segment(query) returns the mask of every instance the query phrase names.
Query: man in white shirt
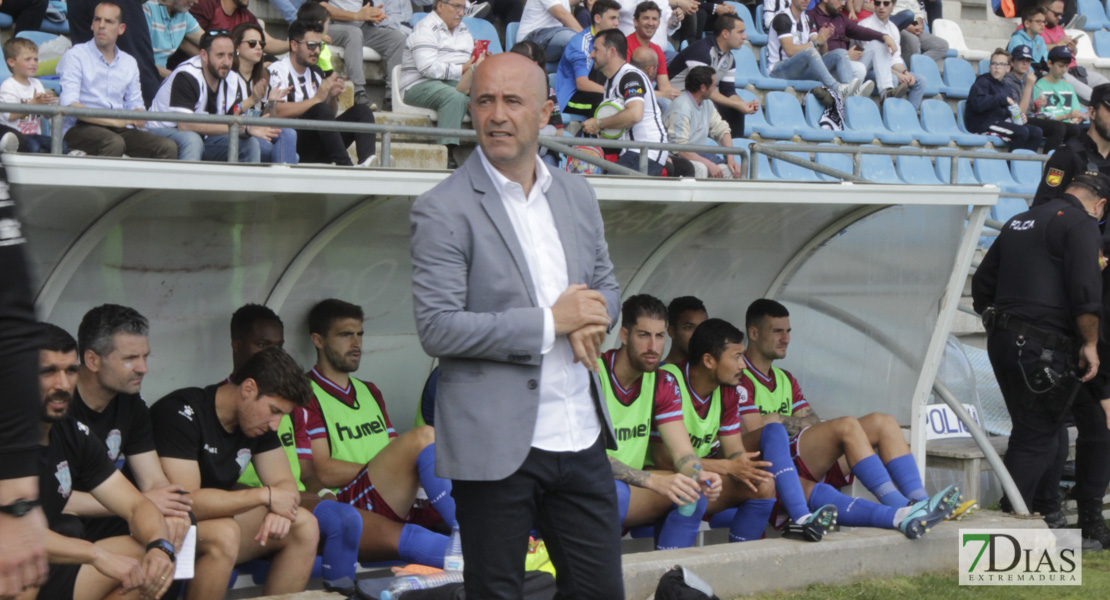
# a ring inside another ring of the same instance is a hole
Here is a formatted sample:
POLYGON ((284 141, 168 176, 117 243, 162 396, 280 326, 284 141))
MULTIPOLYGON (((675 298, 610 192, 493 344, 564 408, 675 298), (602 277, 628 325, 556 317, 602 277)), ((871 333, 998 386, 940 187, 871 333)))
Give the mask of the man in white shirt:
POLYGON ((563 50, 574 35, 583 29, 570 11, 569 0, 527 0, 525 3, 517 36, 517 41, 534 41, 546 50, 546 63, 557 63, 561 58, 563 50))
MULTIPOLYGON (((900 44, 893 51, 882 41, 869 41, 864 46, 864 51, 861 61, 868 69, 868 78, 874 80, 883 100, 889 97, 906 97, 918 109, 924 94, 925 77, 911 73, 902 58, 900 44)), ((896 25, 889 20, 893 8, 894 0, 875 0, 875 13, 860 22, 860 25, 888 35, 896 41, 900 39, 900 34, 896 25)))
POLYGON ((858 92, 860 81, 853 76, 850 59, 846 53, 829 52, 822 56, 818 48, 825 48, 829 37, 833 35, 834 29, 830 24, 815 31, 805 11, 809 0, 792 0, 789 9, 778 14, 772 19, 771 28, 768 32, 767 59, 767 71, 773 78, 799 80, 818 80, 829 90, 835 89, 843 98, 858 92))
POLYGON ((896 0, 892 12, 892 21, 901 29, 900 42, 903 61, 908 64, 912 55, 922 54, 932 58, 940 68, 949 48, 948 42, 942 38, 924 30, 926 17, 922 4, 919 0, 896 0))

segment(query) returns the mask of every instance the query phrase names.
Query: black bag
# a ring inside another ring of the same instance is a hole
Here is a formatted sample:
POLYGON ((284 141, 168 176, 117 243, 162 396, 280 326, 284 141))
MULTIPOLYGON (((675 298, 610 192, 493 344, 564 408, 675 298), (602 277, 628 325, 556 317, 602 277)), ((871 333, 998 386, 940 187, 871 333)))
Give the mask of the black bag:
MULTIPOLYGON (((554 576, 544 571, 527 571, 525 575, 523 587, 523 600, 552 600, 556 593, 556 584, 554 576)), ((400 600, 465 600, 464 583, 454 583, 431 589, 410 591, 403 594, 400 600)), ((355 597, 364 600, 378 600, 380 591, 388 587, 388 583, 382 588, 380 579, 370 579, 359 582, 355 597)), ((385 578, 391 581, 395 578, 385 578)))
POLYGON ((709 585, 699 577, 692 572, 677 564, 673 569, 663 575, 657 587, 655 594, 655 600, 719 600, 709 585))

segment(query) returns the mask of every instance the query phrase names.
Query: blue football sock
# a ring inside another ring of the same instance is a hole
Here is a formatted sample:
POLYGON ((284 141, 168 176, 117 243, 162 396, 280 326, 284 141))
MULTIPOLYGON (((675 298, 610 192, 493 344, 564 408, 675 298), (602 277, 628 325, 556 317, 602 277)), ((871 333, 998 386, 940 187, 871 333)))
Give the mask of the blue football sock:
POLYGON ((881 504, 898 508, 909 505, 909 500, 898 491, 891 479, 890 475, 877 455, 872 454, 860 461, 852 468, 852 472, 868 490, 872 492, 881 504))
POLYGON ((886 468, 892 480, 902 493, 911 500, 915 502, 930 499, 924 487, 913 454, 907 454, 890 460, 887 464, 886 468))
POLYGON ((831 504, 837 507, 837 521, 840 525, 855 527, 872 527, 888 529, 895 529, 896 508, 879 504, 863 499, 848 497, 827 484, 817 483, 811 492, 809 505, 816 508, 827 504, 831 504))
POLYGON ((789 437, 784 427, 779 423, 767 423, 762 429, 760 446, 761 450, 760 460, 773 463, 770 469, 775 482, 777 493, 792 520, 799 522, 810 514, 804 493, 789 450, 789 437))
POLYGON ((722 511, 712 516, 709 521, 710 527, 714 529, 726 527, 731 527, 732 522, 736 515, 739 509, 737 508, 731 508, 722 511))
POLYGON ((738 507, 730 526, 729 538, 730 542, 741 542, 761 539, 775 505, 775 499, 752 499, 744 502, 738 507))
POLYGON ((435 453, 435 444, 433 443, 424 448, 418 455, 416 463, 419 478, 431 504, 444 520, 447 525, 452 528, 457 525, 455 503, 451 495, 452 485, 450 480, 437 477, 434 473, 435 453))
POLYGON ((333 501, 325 500, 316 505, 312 512, 318 523, 322 545, 322 575, 325 580, 332 581, 346 577, 354 580, 362 525, 362 521, 357 509, 349 505, 333 501))
POLYGON ((626 518, 629 507, 630 497, 630 488, 627 483, 620 481, 614 480, 616 491, 618 506, 618 514, 622 527, 626 518))
POLYGON ((449 542, 449 536, 433 532, 418 525, 412 524, 404 524, 398 545, 399 556, 403 561, 420 564, 442 569, 449 542))
POLYGON ((674 504, 665 518, 657 537, 656 549, 660 550, 691 547, 695 544, 702 519, 707 507, 707 500, 703 495, 699 497, 694 513, 689 516, 684 516, 678 512, 678 504, 674 504))

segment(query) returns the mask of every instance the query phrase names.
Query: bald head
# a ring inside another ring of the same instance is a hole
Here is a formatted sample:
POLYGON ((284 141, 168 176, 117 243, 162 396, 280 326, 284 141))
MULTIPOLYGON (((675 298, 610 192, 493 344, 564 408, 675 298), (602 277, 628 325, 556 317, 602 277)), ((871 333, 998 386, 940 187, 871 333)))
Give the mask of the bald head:
POLYGON ((535 62, 520 54, 510 52, 488 56, 475 71, 471 92, 472 101, 483 93, 495 89, 503 89, 506 84, 512 82, 515 88, 521 85, 525 86, 520 91, 528 90, 535 94, 536 102, 541 104, 548 99, 549 88, 546 74, 535 62))
POLYGON ((512 180, 523 185, 533 177, 540 129, 548 122, 554 104, 549 100, 546 74, 538 65, 527 57, 514 53, 501 53, 487 58, 476 68, 470 92, 469 110, 483 155, 496 168, 512 180))
POLYGON ((635 67, 645 72, 649 72, 649 70, 658 68, 658 56, 650 47, 644 46, 640 46, 633 51, 630 63, 635 67))

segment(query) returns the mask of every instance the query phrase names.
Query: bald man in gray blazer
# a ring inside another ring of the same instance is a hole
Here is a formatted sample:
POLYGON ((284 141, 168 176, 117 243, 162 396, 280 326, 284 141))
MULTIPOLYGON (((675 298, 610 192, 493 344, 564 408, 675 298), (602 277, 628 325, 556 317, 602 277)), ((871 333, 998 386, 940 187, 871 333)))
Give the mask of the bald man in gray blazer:
POLYGON ((618 317, 620 297, 604 237, 604 226, 593 190, 583 178, 548 168, 536 157, 538 130, 552 112, 543 71, 520 55, 508 53, 487 58, 474 75, 470 108, 480 147, 460 169, 415 202, 411 211, 414 309, 419 337, 426 353, 441 359, 435 407, 437 447, 436 475, 452 479, 463 546, 467 598, 516 599, 522 596, 523 569, 529 531, 538 526, 556 568, 560 598, 609 600, 623 597, 616 498, 606 449, 617 445, 595 370, 601 342, 618 317))

